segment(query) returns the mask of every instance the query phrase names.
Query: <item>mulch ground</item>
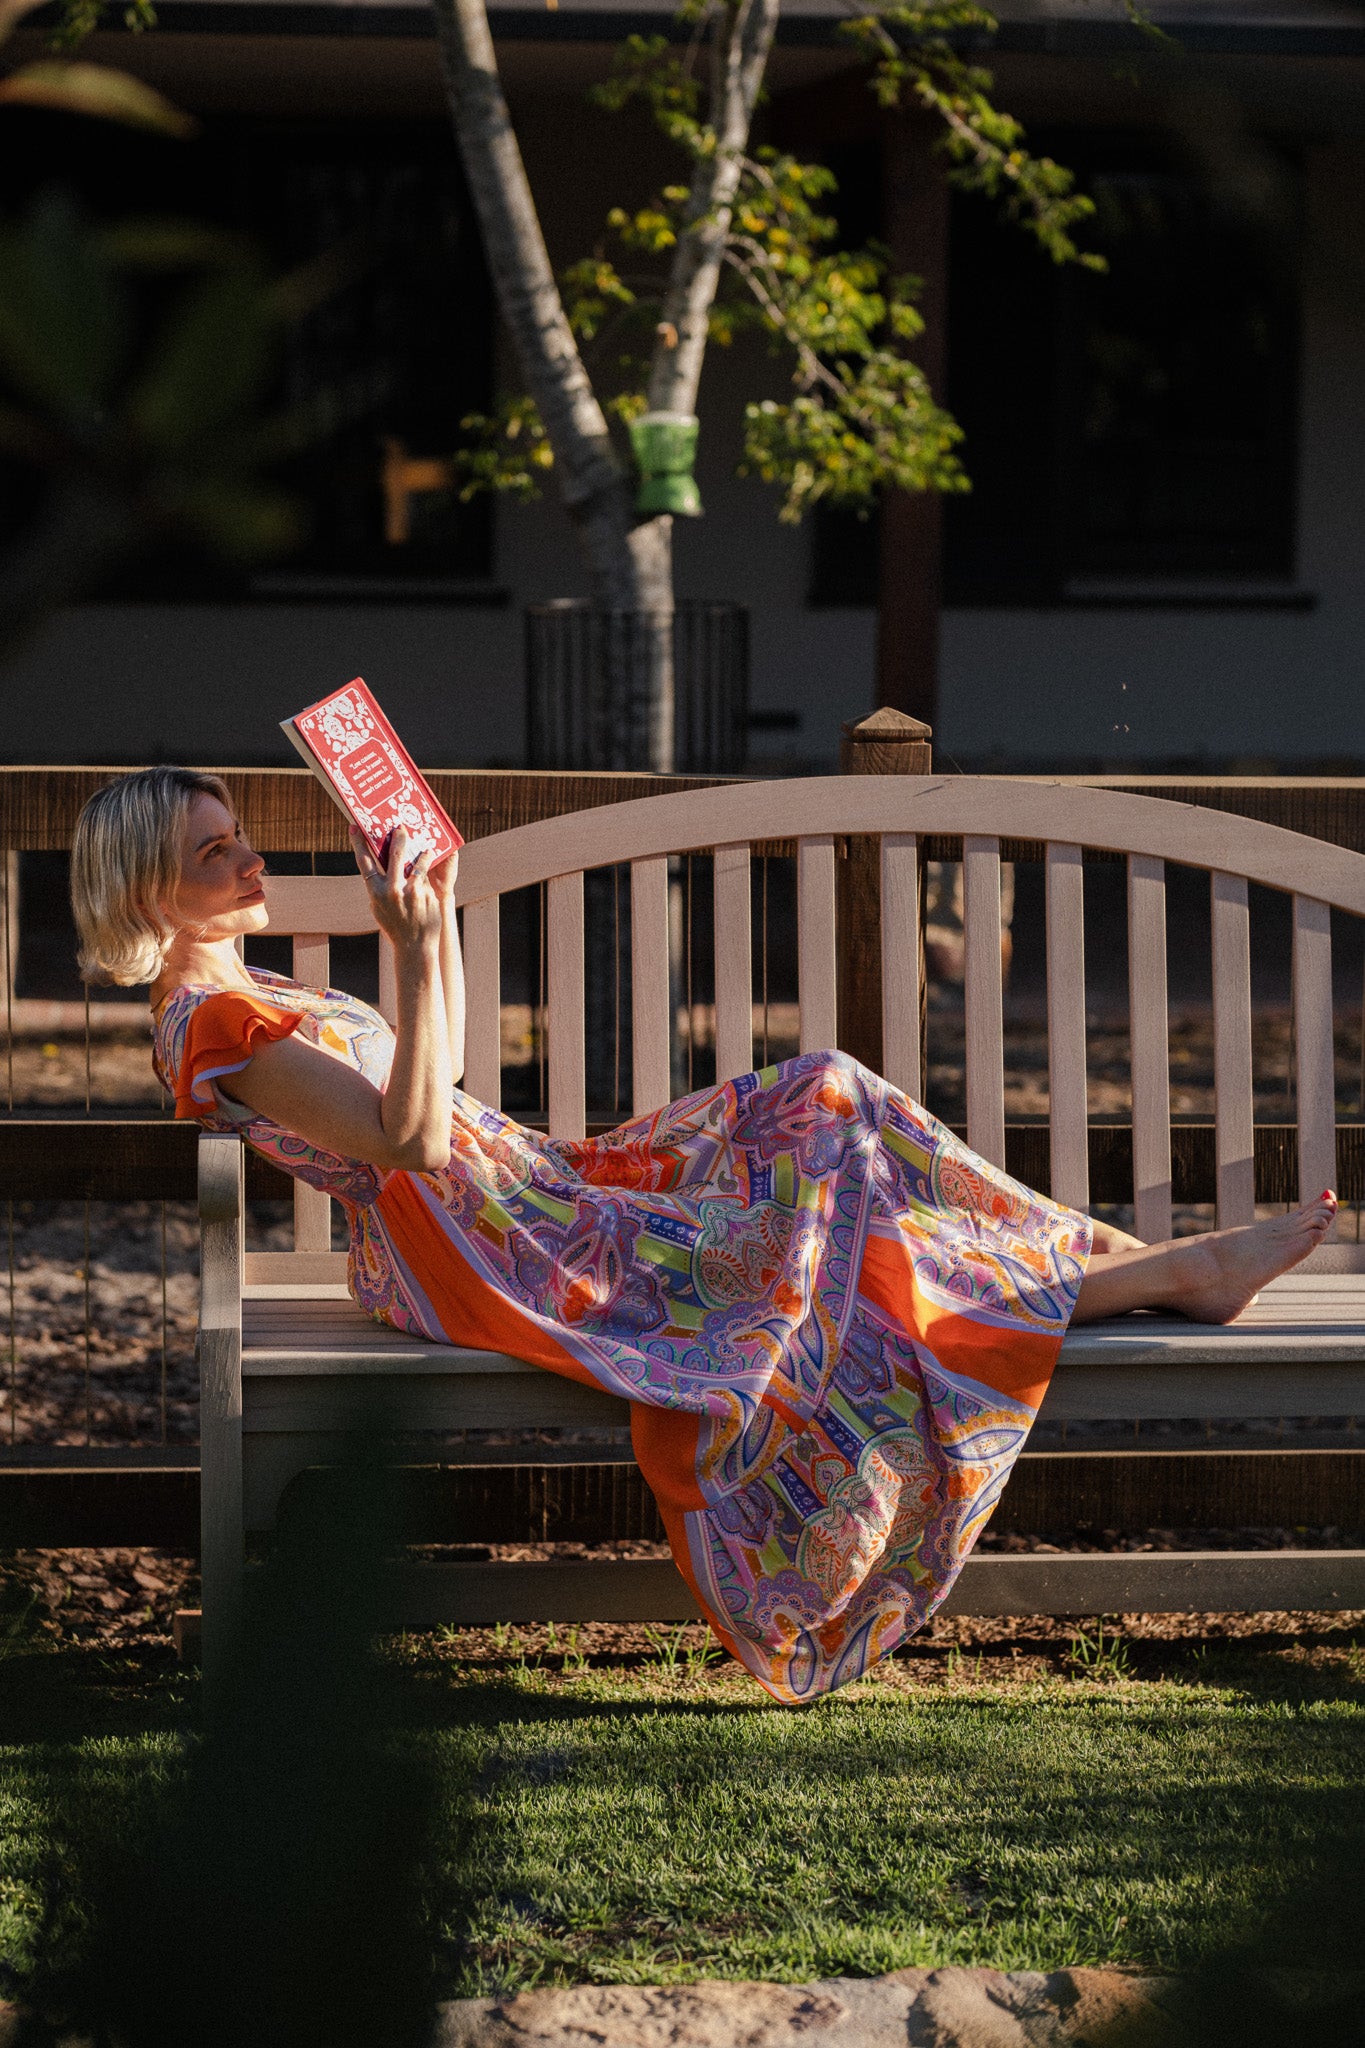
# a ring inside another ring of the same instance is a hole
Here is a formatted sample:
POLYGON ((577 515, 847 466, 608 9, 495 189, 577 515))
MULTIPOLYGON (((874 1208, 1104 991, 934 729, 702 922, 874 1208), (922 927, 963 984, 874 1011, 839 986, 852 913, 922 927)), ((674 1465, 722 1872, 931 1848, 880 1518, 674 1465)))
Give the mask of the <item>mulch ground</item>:
MULTIPOLYGON (((976 1679, 1025 1678, 1069 1669, 1089 1643, 1128 1666, 1132 1675, 1160 1670, 1171 1647, 1236 1643, 1315 1662, 1365 1655, 1358 1645, 1365 1626, 1365 1612, 1130 1614, 1100 1617, 937 1617, 893 1659, 904 1682, 935 1683, 963 1675, 966 1661, 976 1679)), ((0 1642, 35 1636, 58 1648, 110 1652, 168 1652, 175 1611, 199 1605, 197 1559, 151 1549, 26 1550, 0 1554, 0 1642)), ((625 1625, 594 1622, 571 1626, 530 1624, 512 1628, 443 1630, 424 1640, 446 1660, 490 1670, 532 1665, 550 1674, 584 1668, 669 1662, 700 1652, 709 1638, 702 1625, 625 1625)), ((570 1550, 571 1546, 501 1546, 496 1555, 510 1559, 570 1550)), ((655 1546, 622 1544, 608 1547, 614 1554, 638 1554, 655 1546)), ((1225 1532, 1241 1538, 1294 1532, 1225 1532)), ((1029 1539, 1010 1539, 1013 1545, 1048 1548, 1029 1539)), ((1123 1547, 1142 1547, 1133 1537, 1123 1547)))

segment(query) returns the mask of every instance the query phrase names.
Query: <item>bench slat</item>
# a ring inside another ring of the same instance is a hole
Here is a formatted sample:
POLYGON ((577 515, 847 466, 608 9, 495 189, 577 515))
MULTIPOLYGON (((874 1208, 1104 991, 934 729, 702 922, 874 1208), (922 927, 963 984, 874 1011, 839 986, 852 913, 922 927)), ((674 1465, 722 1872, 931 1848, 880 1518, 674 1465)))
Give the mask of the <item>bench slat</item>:
POLYGON ((998 839, 972 835, 964 838, 963 863, 965 970, 966 1096, 969 1146, 1001 1169, 1005 1162, 1000 866, 998 839))
POLYGON ((1333 1045, 1330 910, 1326 903, 1301 895, 1293 896, 1293 980, 1298 1128, 1299 1199, 1313 1200, 1322 1189, 1336 1187, 1334 1049, 1333 1045))
POLYGON ((277 935, 323 931, 335 937, 373 933, 375 926, 369 895, 361 876, 357 873, 337 876, 263 876, 271 932, 277 935))
POLYGON ((1133 1113, 1134 1233, 1148 1242, 1168 1240, 1172 1233, 1172 1195, 1164 860, 1144 855, 1131 855, 1128 862, 1128 915, 1131 1071, 1133 1113))
POLYGON ((668 861, 662 856, 632 862, 630 874, 631 907, 632 1107, 638 1117, 667 1104, 671 1092, 669 1003, 668 861))
POLYGON ((750 849, 746 843, 717 846, 714 851, 714 944, 716 1016, 716 1079, 722 1083, 753 1070, 753 1014, 750 849))
POLYGON ((307 987, 325 990, 330 984, 330 939, 327 932, 294 933, 292 948, 292 974, 294 979, 307 987))
POLYGON ((303 1253, 325 1253, 331 1249, 331 1200, 325 1191, 313 1187, 298 1178, 293 1183, 294 1241, 296 1251, 303 1253))
POLYGON ((1243 877, 1214 872, 1211 877, 1211 907, 1215 1090, 1215 1133, 1218 1228, 1227 1228, 1252 1223, 1255 1212, 1252 1035, 1248 885, 1243 877))
MULTIPOLYGON (((294 1236, 295 1249, 301 1252, 328 1251, 331 1240, 331 1201, 325 1192, 296 1179, 293 1186, 294 1236)), ((330 939, 325 932, 294 933, 292 948, 292 973, 294 979, 307 987, 322 990, 330 985, 330 939)))
POLYGON ((501 1107, 501 1021, 500 898, 495 896, 465 906, 463 914, 463 946, 466 988, 465 1070, 461 1086, 476 1099, 494 1109, 501 1107))
POLYGON ((1247 1551, 971 1556, 940 1611, 952 1614, 1099 1614, 1119 1612, 1196 1612, 1319 1611, 1360 1606, 1365 1599, 1365 1550, 1247 1551))
POLYGON ((552 1137, 579 1139, 586 1135, 586 1081, 584 987, 584 878, 580 872, 552 878, 547 885, 547 988, 548 996, 549 1132, 552 1137))
POLYGON ((918 839, 916 834, 888 833, 882 836, 880 861, 883 1065, 885 1079, 917 1102, 922 1095, 918 839))
POLYGON ((1080 846, 1054 842, 1046 847, 1046 926, 1051 1194, 1055 1201, 1080 1210, 1089 1206, 1088 1110, 1085 982, 1083 855, 1080 846))
POLYGON ((397 990, 396 959, 393 944, 386 934, 380 932, 378 947, 378 996, 377 1007, 381 1016, 394 1028, 397 1023, 397 990))
POLYGON ((799 838, 797 843, 798 963, 800 1025, 799 1047, 802 1052, 831 1049, 837 1045, 837 991, 834 839, 831 834, 799 838))
POLYGON ((413 1370, 383 1371, 358 1364, 354 1370, 309 1369, 308 1361, 280 1360, 278 1370, 245 1374, 242 1383, 242 1430, 252 1435, 333 1435, 356 1429, 386 1433, 448 1432, 464 1428, 518 1429, 623 1428, 630 1424, 628 1403, 561 1377, 526 1368, 501 1374, 477 1372, 460 1375, 413 1370))

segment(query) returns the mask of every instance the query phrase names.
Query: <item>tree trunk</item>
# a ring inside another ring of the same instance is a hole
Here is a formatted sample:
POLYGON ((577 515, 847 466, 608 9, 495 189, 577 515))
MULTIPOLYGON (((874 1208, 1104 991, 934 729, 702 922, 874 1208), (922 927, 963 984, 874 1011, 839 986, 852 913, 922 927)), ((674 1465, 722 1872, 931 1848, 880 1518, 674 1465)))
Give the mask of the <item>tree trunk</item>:
POLYGON ((677 765, 674 648, 674 610, 671 517, 659 516, 631 529, 620 552, 622 573, 590 577, 592 602, 601 619, 599 683, 605 704, 620 718, 625 757, 620 765, 671 774, 677 765))
POLYGON ((673 591, 670 517, 636 521, 633 479, 619 460, 563 308, 498 73, 484 0, 433 0, 439 47, 452 118, 502 314, 553 451, 561 494, 585 555, 592 604, 607 619, 639 615, 639 631, 604 633, 609 668, 602 680, 609 704, 626 701, 643 688, 647 710, 638 765, 667 773, 674 765, 673 591))
POLYGON ((779 14, 780 0, 731 0, 712 49, 710 117, 716 144, 709 157, 697 160, 687 210, 687 223, 676 244, 651 372, 647 399, 651 410, 695 413, 710 314, 717 290, 756 102, 766 69, 779 14))
MULTIPOLYGON (((881 516, 876 700, 932 726, 936 722, 942 580, 943 498, 938 491, 883 492, 881 516)), ((936 129, 930 115, 896 108, 883 124, 883 207, 886 238, 898 270, 922 279, 919 303, 926 325, 916 353, 938 403, 945 402, 949 215, 949 187, 945 167, 935 149, 936 129)))

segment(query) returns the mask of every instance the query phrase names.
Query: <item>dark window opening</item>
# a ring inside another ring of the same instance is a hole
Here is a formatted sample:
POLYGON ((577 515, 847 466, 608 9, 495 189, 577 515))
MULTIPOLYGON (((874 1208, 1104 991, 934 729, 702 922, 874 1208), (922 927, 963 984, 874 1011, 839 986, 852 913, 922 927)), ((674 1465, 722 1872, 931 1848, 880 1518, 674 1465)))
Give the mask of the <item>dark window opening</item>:
MULTIPOLYGON (((952 216, 948 403, 966 432, 964 458, 974 489, 944 505, 944 587, 948 605, 1049 604, 1127 583, 1251 583, 1293 576, 1298 371, 1295 173, 1288 161, 1270 156, 1273 201, 1252 213, 1151 137, 1058 133, 1033 143, 1075 169, 1098 207, 1086 240, 1110 261, 1107 275, 1053 267, 1026 236, 978 198, 955 195, 952 216)), ((812 603, 875 605, 878 585, 875 527, 847 512, 823 510, 814 518, 812 603)))
MULTIPOLYGON (((69 119, 15 113, 10 128, 23 121, 25 149, 11 151, 3 184, 3 207, 12 217, 44 186, 63 186, 95 218, 172 215, 241 229, 277 272, 344 252, 346 280, 283 336, 276 403, 316 416, 326 427, 274 474, 301 510, 305 536, 290 556, 247 572, 205 564, 197 550, 171 545, 113 577, 107 596, 152 599, 232 596, 272 590, 337 596, 434 591, 487 579, 491 569, 491 510, 486 500, 462 506, 447 470, 464 415, 488 406, 492 384, 492 305, 478 233, 449 129, 438 123, 349 125, 209 122, 198 140, 185 145, 69 119)), ((18 525, 38 507, 43 479, 16 471, 8 495, 18 525)))

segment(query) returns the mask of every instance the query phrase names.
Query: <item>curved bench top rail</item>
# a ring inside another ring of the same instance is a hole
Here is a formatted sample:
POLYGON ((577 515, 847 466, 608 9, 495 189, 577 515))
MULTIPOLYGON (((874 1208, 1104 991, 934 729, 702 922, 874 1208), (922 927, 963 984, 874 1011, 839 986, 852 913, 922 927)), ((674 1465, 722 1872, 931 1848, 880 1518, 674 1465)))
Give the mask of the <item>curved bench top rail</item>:
MULTIPOLYGON (((1365 916, 1365 856, 1277 826, 1192 805, 1065 783, 987 778, 831 777, 744 784, 644 798, 529 824, 468 844, 462 852, 457 897, 465 905, 575 872, 669 854, 766 840, 848 834, 973 835, 1090 847, 1188 864, 1235 875, 1365 916)), ((266 882, 277 930, 322 929, 338 936, 373 929, 368 899, 358 877, 283 877, 266 882)))
POLYGON ((527 825, 468 845, 461 854, 458 900, 468 903, 570 872, 670 853, 759 840, 846 834, 982 835, 1039 842, 1058 841, 1163 859, 1236 874, 1281 890, 1308 895, 1365 916, 1365 855, 1257 821, 1165 800, 1058 783, 972 777, 928 778, 830 777, 747 784, 641 799, 527 825))

